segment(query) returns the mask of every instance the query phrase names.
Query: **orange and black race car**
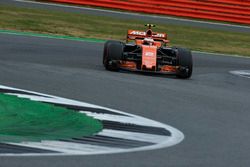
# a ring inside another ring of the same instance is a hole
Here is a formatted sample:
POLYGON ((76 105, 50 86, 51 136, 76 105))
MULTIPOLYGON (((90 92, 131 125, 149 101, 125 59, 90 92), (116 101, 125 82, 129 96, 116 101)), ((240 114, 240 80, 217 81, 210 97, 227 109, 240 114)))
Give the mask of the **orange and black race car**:
POLYGON ((127 42, 125 43, 118 41, 107 41, 104 45, 103 60, 103 64, 107 70, 116 71, 123 69, 124 70, 159 73, 175 75, 180 78, 190 78, 192 74, 193 63, 192 62, 192 55, 190 50, 184 48, 176 47, 171 47, 167 46, 168 41, 166 33, 158 33, 152 31, 151 27, 155 27, 155 25, 149 24, 145 24, 149 28, 145 31, 147 32, 135 30, 128 30, 127 37, 127 42))

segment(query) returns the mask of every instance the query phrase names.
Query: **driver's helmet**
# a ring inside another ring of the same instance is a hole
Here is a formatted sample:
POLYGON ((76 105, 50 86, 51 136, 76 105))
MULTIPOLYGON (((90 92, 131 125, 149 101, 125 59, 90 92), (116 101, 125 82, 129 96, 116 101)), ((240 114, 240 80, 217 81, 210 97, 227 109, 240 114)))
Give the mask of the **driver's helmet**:
POLYGON ((154 41, 153 38, 149 37, 146 37, 145 39, 144 37, 143 44, 153 45, 154 41))

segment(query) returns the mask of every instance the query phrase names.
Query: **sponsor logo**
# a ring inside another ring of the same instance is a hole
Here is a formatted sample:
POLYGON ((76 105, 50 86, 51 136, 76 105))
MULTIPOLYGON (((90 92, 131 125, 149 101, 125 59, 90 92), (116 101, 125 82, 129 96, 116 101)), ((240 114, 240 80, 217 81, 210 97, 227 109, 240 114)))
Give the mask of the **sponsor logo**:
POLYGON ((154 35, 153 36, 153 37, 164 38, 165 38, 165 34, 158 33, 154 35))
MULTIPOLYGON (((133 31, 129 33, 131 34, 129 35, 135 35, 146 36, 146 32, 140 31, 133 31)), ((166 35, 162 33, 156 33, 158 34, 154 34, 153 37, 161 38, 165 38, 166 35)))
POLYGON ((133 31, 129 34, 134 35, 138 35, 145 36, 146 34, 146 32, 137 31, 133 31))
POLYGON ((146 51, 145 56, 149 56, 150 57, 154 56, 154 53, 152 52, 147 52, 146 51))

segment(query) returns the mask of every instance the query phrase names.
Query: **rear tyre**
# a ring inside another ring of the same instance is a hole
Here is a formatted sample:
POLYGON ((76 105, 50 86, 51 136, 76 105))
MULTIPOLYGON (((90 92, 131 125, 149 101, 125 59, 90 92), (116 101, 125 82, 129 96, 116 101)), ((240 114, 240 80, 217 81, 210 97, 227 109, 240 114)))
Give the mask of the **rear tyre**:
POLYGON ((124 45, 122 42, 116 41, 108 41, 104 44, 103 59, 103 64, 106 69, 112 71, 118 71, 119 69, 119 65, 122 58, 124 45))
POLYGON ((189 49, 181 48, 176 48, 177 50, 177 64, 179 67, 177 71, 176 77, 177 76, 179 78, 186 79, 191 77, 193 69, 193 61, 191 51, 189 49))

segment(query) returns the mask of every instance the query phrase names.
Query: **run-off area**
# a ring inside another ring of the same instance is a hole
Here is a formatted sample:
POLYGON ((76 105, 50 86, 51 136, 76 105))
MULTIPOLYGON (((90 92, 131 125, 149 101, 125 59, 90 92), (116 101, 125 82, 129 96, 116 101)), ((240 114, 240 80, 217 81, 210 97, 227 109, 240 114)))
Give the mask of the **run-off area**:
POLYGON ((174 145, 180 142, 184 139, 184 135, 178 130, 170 126, 148 119, 134 115, 119 111, 78 101, 28 91, 4 86, 0 86, 0 98, 1 102, 0 107, 1 120, 0 127, 0 137, 1 141, 0 146, 1 149, 0 156, 60 155, 83 155, 127 152, 148 150, 166 147, 174 145))

